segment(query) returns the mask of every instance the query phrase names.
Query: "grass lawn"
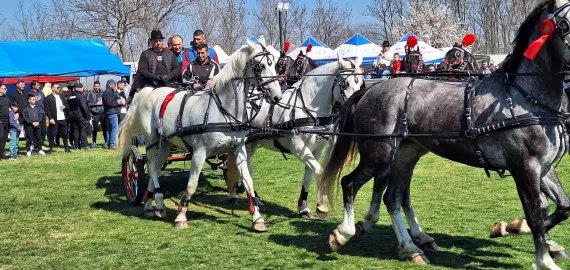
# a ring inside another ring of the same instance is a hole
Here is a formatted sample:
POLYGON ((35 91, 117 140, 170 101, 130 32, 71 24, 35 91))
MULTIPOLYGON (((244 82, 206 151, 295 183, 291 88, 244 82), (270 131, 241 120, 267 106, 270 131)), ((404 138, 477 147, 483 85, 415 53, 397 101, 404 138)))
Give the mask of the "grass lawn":
MULTIPOLYGON (((441 248, 440 252, 428 255, 432 265, 419 267, 397 259, 396 240, 385 207, 381 207, 381 221, 363 237, 353 239, 337 253, 332 253, 328 246, 329 233, 342 221, 341 195, 337 196, 335 209, 328 221, 296 219, 296 203, 304 170, 302 164, 291 155, 287 161, 278 153, 259 150, 253 160, 253 176, 257 190, 267 207, 265 215, 269 232, 260 235, 250 231, 250 217, 245 199, 240 199, 233 215, 220 171, 204 171, 199 187, 190 207, 188 229, 178 231, 172 227, 179 194, 186 185, 187 173, 161 177, 169 212, 166 220, 147 220, 142 217, 143 207, 131 207, 125 203, 120 175, 120 158, 116 152, 100 149, 65 154, 62 149, 50 156, 21 156, 18 161, 0 161, 0 269, 96 269, 299 269, 442 269, 446 268, 473 269, 529 269, 534 259, 534 249, 530 236, 489 239, 491 224, 502 220, 509 221, 523 214, 512 178, 486 177, 483 169, 475 169, 429 155, 422 159, 415 171, 412 187, 412 198, 419 221, 441 248)), ((356 217, 358 221, 366 213, 371 195, 372 181, 361 190, 356 201, 356 217)), ((550 232, 554 240, 570 248, 570 222, 564 222, 550 232)), ((570 165, 566 157, 557 170, 565 188, 570 189, 570 165)), ((314 187, 309 194, 312 212, 315 207, 314 187)), ((570 270, 570 261, 557 261, 561 268, 570 270)), ((177 163, 168 168, 181 167, 184 163, 177 163)))

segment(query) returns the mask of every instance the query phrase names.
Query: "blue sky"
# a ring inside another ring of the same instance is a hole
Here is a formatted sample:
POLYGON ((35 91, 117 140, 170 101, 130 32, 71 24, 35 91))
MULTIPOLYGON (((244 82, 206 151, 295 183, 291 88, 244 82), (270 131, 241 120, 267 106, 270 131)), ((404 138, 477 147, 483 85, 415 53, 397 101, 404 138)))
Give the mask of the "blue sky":
MULTIPOLYGON (((360 0, 331 0, 335 3, 342 8, 351 8, 353 13, 353 23, 359 23, 367 20, 361 16, 362 11, 365 9, 368 1, 360 0)), ((2 11, 0 12, 1 16, 5 18, 8 22, 14 15, 18 9, 19 0, 2 0, 2 11)), ((256 0, 246 0, 246 4, 249 9, 254 8, 256 0)), ((314 0, 299 0, 296 2, 305 2, 309 7, 313 6, 314 0)), ((30 3, 34 1, 28 0, 22 0, 25 5, 30 3)), ((49 3, 51 0, 39 0, 40 2, 49 3)))

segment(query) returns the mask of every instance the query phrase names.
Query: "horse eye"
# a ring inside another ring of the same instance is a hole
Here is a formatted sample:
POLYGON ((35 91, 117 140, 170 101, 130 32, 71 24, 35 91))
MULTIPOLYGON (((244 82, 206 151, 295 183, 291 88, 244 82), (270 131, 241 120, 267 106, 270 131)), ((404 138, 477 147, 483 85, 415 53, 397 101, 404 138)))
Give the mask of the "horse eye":
POLYGON ((355 77, 355 83, 358 84, 359 82, 359 78, 357 77, 355 77))

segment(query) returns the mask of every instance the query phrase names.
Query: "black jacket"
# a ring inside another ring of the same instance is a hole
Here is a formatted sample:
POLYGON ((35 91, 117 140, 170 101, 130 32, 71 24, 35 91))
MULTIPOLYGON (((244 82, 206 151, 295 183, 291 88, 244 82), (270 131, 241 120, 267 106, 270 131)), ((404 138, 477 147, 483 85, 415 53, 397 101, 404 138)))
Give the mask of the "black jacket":
MULTIPOLYGON (((56 103, 56 99, 54 95, 55 94, 51 94, 46 97, 45 104, 45 109, 44 107, 46 117, 50 120, 58 121, 57 120, 57 113, 58 109, 56 103)), ((69 106, 66 98, 61 95, 60 94, 60 98, 64 107, 64 114, 66 119, 68 118, 69 112, 69 106)))
POLYGON ((196 61, 191 62, 186 69, 183 75, 183 82, 190 84, 198 83, 205 87, 206 82, 211 79, 220 72, 220 67, 216 62, 212 61, 208 58, 206 62, 202 64, 196 61))
POLYGON ((68 100, 70 115, 70 119, 72 119, 82 121, 87 120, 91 114, 87 105, 87 102, 85 96, 83 96, 83 94, 79 92, 74 91, 68 96, 68 100))
MULTIPOLYGON (((5 96, 0 96, 0 123, 9 123, 9 113, 10 109, 11 99, 5 96)), ((0 143, 4 143, 2 142, 0 142, 0 143)))
POLYGON ((24 120, 24 123, 30 125, 34 123, 35 122, 45 121, 45 116, 43 110, 40 106, 36 105, 32 108, 32 105, 27 105, 22 112, 24 120))
POLYGON ((36 96, 36 103, 35 105, 39 106, 45 113, 45 99, 46 97, 41 89, 37 91, 31 90, 26 94, 26 98, 27 100, 27 95, 31 94, 35 96, 36 96))
POLYGON ((103 104, 105 115, 107 115, 118 114, 120 105, 116 104, 118 99, 116 93, 115 95, 115 90, 109 88, 104 91, 102 96, 103 104))
POLYGON ((162 53, 163 61, 166 67, 167 74, 156 74, 156 68, 158 63, 157 58, 157 53, 151 48, 142 52, 138 63, 137 78, 140 82, 140 87, 149 86, 159 87, 178 80, 182 72, 181 70, 175 54, 169 50, 163 50, 162 53), (160 79, 157 75, 166 75, 166 81, 160 79))
MULTIPOLYGON (((28 105, 27 96, 24 95, 27 93, 23 92, 21 93, 16 89, 17 90, 13 91, 9 97, 11 98, 12 102, 16 102, 17 103, 20 110, 21 111, 22 110, 28 105)), ((23 123, 23 117, 20 117, 18 121, 20 124, 21 126, 23 123)))

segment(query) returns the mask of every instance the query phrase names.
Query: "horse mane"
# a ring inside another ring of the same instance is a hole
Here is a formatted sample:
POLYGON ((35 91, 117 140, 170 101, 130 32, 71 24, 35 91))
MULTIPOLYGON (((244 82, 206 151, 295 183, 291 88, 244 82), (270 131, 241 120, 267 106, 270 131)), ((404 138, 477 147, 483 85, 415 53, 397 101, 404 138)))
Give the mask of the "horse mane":
POLYGON ((506 72, 511 73, 516 72, 519 66, 524 58, 524 53, 528 47, 532 32, 537 24, 537 20, 539 20, 541 15, 550 5, 555 2, 552 0, 545 0, 534 8, 530 13, 525 20, 520 26, 516 36, 513 42, 515 45, 514 50, 510 58, 506 61, 503 64, 499 69, 500 72, 506 72))
POLYGON ((308 62, 310 66, 313 70, 317 68, 317 66, 313 59, 309 57, 308 58, 307 56, 308 62))
POLYGON ((247 63, 251 50, 248 45, 235 52, 229 57, 228 61, 224 67, 213 79, 218 87, 221 85, 224 85, 236 78, 243 76, 243 72, 247 63))

